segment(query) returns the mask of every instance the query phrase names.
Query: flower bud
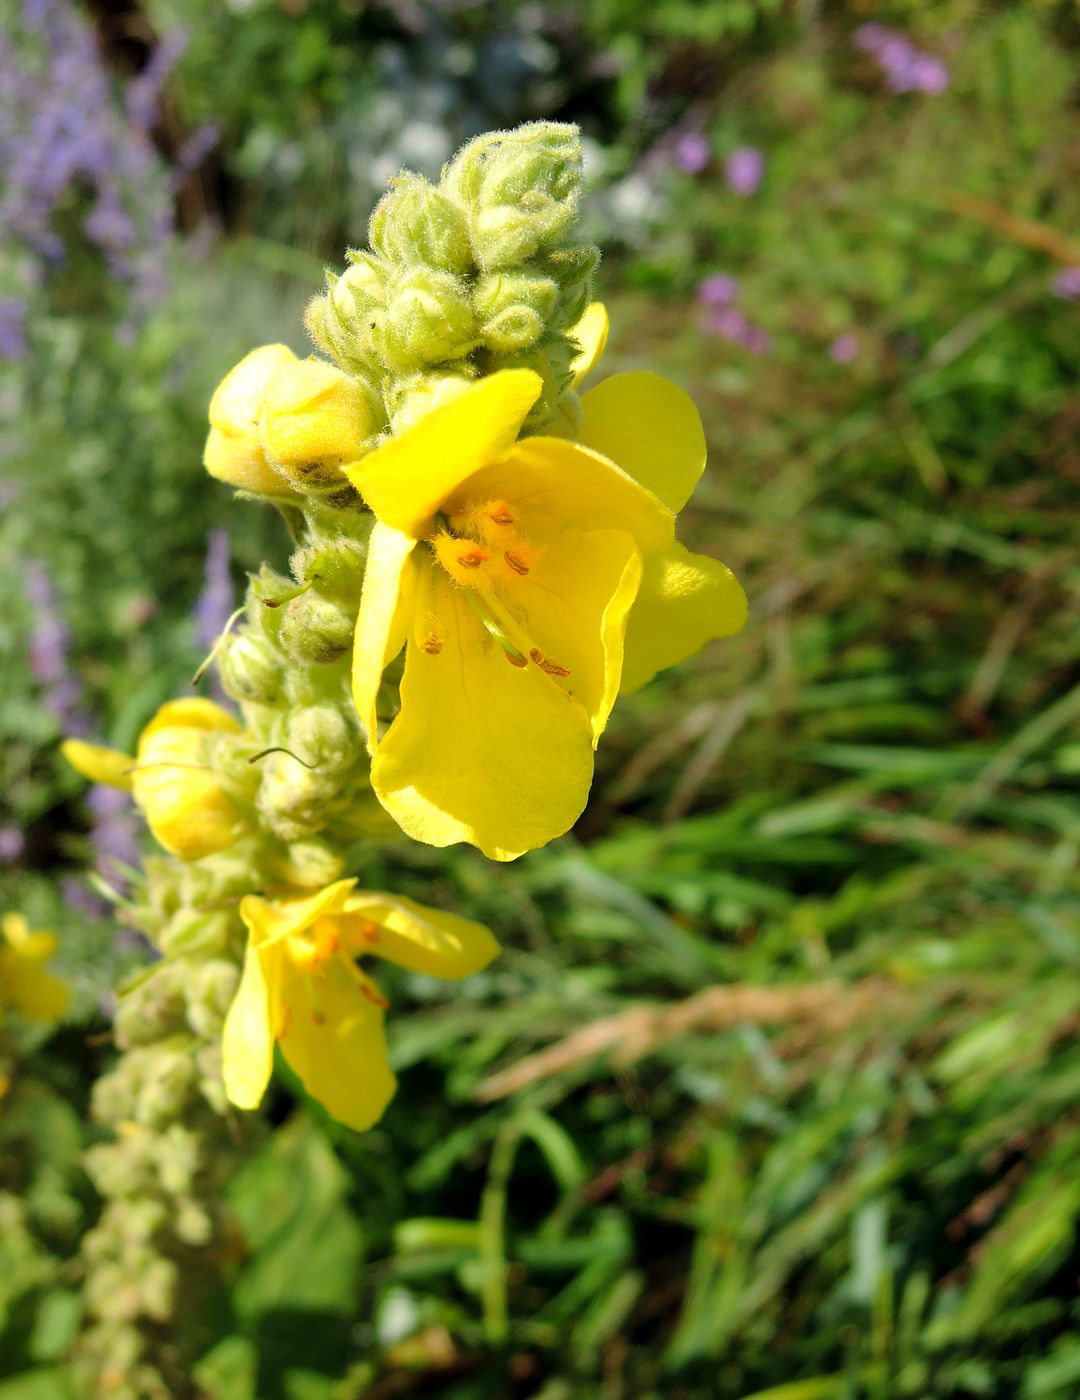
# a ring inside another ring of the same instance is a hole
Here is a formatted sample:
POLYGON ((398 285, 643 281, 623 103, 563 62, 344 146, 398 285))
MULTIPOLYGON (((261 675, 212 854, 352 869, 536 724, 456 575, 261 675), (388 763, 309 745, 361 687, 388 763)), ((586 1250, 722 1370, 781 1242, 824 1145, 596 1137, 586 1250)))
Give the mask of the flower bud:
POLYGON ((582 163, 579 131, 573 125, 535 121, 509 132, 490 133, 469 143, 444 170, 441 187, 451 199, 471 210, 473 251, 477 264, 486 271, 510 267, 533 256, 539 250, 553 246, 568 232, 576 219, 582 184, 582 163))
POLYGON ((406 273, 396 283, 384 323, 377 332, 381 357, 389 369, 404 372, 426 365, 459 358, 469 353, 475 344, 475 321, 470 300, 464 288, 451 274, 418 267, 406 273))
POLYGON ((330 703, 308 707, 291 716, 288 726, 288 735, 285 746, 306 763, 325 772, 334 772, 350 765, 355 758, 359 745, 354 732, 350 727, 340 709, 330 703))
POLYGON ((547 321, 555 307, 559 289, 553 278, 527 271, 489 273, 480 278, 474 290, 474 305, 480 326, 479 333, 485 347, 498 354, 511 353, 529 348, 541 338, 547 321))
POLYGON ((267 386, 277 371, 297 360, 287 346, 274 344, 260 347, 241 360, 219 385, 211 400, 209 414, 211 427, 204 453, 204 465, 211 476, 241 489, 257 493, 285 495, 289 489, 267 461, 258 437, 258 425, 267 386))
POLYGON ((215 1039, 220 1035, 226 1014, 235 994, 239 978, 239 971, 233 963, 222 959, 210 959, 195 968, 186 989, 186 1016, 191 1028, 204 1039, 215 1039))
POLYGON ((322 888, 340 878, 345 873, 345 862, 334 848, 317 838, 292 842, 284 851, 275 864, 275 875, 285 884, 302 888, 322 888))
POLYGON ((302 489, 341 481, 340 467, 355 460, 365 452, 365 442, 375 428, 376 414, 366 392, 356 381, 322 360, 296 361, 277 372, 267 386, 258 436, 266 453, 281 476, 302 489))
POLYGON ((335 783, 325 775, 312 772, 288 753, 273 753, 262 761, 262 776, 257 803, 259 812, 266 825, 283 841, 294 841, 317 834, 325 823, 325 803, 335 792, 335 783))
POLYGON ((232 846, 243 830, 238 812, 210 763, 215 743, 223 734, 239 732, 240 727, 231 714, 209 701, 194 698, 166 703, 139 737, 132 791, 156 839, 171 854, 191 861, 232 846))
POLYGON ((600 250, 594 244, 566 245, 552 249, 538 263, 558 283, 557 327, 562 330, 576 325, 584 314, 591 300, 593 278, 600 261, 600 250))
POLYGON ((451 373, 441 372, 413 375, 398 381, 389 391, 388 398, 392 429, 395 434, 400 434, 434 408, 455 398, 476 379, 476 370, 464 362, 451 373))
POLYGON ((334 661, 349 651, 352 646, 356 612, 318 593, 310 592, 293 599, 287 606, 281 623, 280 643, 289 656, 302 663, 326 663, 334 661))
POLYGON ((390 262, 403 266, 418 264, 461 275, 472 268, 472 255, 467 218, 460 208, 422 177, 407 172, 393 181, 391 189, 377 204, 369 224, 369 238, 372 248, 390 262))
POLYGON ((283 670, 280 658, 265 639, 246 629, 229 637, 218 658, 218 671, 226 692, 238 701, 270 705, 275 703, 281 695, 283 683, 283 670))

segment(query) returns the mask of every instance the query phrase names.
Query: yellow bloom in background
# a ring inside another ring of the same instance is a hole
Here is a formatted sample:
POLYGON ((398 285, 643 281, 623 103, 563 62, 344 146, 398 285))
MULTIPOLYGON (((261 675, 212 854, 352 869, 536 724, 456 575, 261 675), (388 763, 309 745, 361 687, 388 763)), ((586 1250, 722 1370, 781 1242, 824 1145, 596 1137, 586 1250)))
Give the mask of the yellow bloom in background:
POLYGON ((245 897, 239 909, 250 934, 240 986, 226 1019, 223 1044, 224 1083, 229 1099, 240 1108, 253 1109, 259 1105, 271 1077, 275 1041, 306 1089, 336 1120, 361 1131, 379 1120, 397 1084, 389 1065, 382 1019, 387 1003, 375 982, 362 971, 355 960, 364 953, 379 956, 410 970, 455 981, 487 966, 499 949, 488 928, 398 896, 355 890, 356 879, 343 879, 312 895, 281 898, 245 897))
POLYGON ((268 386, 280 368, 298 363, 296 355, 284 345, 274 344, 257 348, 242 359, 221 382, 212 397, 209 409, 210 430, 204 452, 204 465, 210 475, 240 489, 255 493, 285 495, 289 493, 289 486, 268 461, 259 436, 259 425, 268 386))
POLYGON ((24 917, 15 913, 5 915, 0 921, 0 1012, 5 1007, 13 1008, 30 1019, 46 1022, 58 1019, 66 1009, 70 998, 69 990, 65 983, 45 968, 56 952, 57 940, 53 933, 45 931, 31 931, 24 917))
POLYGON ((227 848, 242 834, 240 815, 209 762, 214 735, 241 733, 241 725, 229 711, 209 700, 193 697, 165 703, 141 733, 135 757, 78 740, 65 740, 61 749, 70 765, 91 781, 131 790, 156 839, 169 853, 191 861, 227 848))
POLYGON ((353 648, 353 693, 373 754, 371 780, 377 795, 408 835, 436 846, 469 840, 494 859, 509 860, 565 832, 582 812, 592 778, 593 752, 621 685, 640 683, 715 637, 737 632, 747 616, 743 590, 723 564, 686 552, 674 539, 674 511, 685 502, 704 465, 704 438, 694 405, 681 390, 651 374, 615 376, 615 391, 594 390, 583 399, 583 442, 541 436, 517 439, 522 422, 542 388, 538 375, 516 368, 487 376, 345 471, 376 515, 353 648), (376 701, 383 669, 406 646, 399 713, 381 739, 376 727, 376 701))

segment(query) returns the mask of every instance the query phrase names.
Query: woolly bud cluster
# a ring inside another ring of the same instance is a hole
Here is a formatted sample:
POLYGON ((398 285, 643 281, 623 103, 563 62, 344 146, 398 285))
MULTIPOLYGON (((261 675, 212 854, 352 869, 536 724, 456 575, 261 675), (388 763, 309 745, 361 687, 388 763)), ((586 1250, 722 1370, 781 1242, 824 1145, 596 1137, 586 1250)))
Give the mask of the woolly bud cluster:
POLYGON ((511 132, 489 133, 467 144, 444 169, 437 186, 414 174, 401 174, 373 212, 369 227, 370 250, 351 250, 344 274, 328 274, 328 291, 309 305, 306 324, 313 339, 346 372, 367 385, 376 385, 395 433, 481 375, 511 366, 539 371, 545 388, 525 427, 534 432, 553 423, 570 382, 569 364, 577 350, 567 334, 585 311, 600 252, 593 246, 570 242, 582 191, 581 142, 575 126, 538 121, 511 132))

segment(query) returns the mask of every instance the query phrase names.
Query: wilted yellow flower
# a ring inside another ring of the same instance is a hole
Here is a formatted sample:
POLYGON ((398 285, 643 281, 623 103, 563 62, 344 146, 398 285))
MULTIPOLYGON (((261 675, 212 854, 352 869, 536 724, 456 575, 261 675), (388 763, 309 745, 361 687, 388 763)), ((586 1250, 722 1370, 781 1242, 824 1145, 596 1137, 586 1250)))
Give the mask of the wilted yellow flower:
POLYGON ((171 854, 192 861, 231 846, 241 834, 241 816, 209 761, 209 745, 216 734, 241 732, 241 726, 232 714, 210 700, 193 697, 165 703, 142 732, 134 758, 111 749, 67 739, 61 749, 70 765, 91 781, 131 790, 156 839, 171 854))
POLYGON ((345 471, 376 515, 354 643, 353 693, 373 754, 371 780, 376 793, 407 834, 437 846, 466 839, 495 859, 509 860, 568 830, 585 805, 593 769, 593 752, 621 685, 638 684, 714 637, 737 632, 747 616, 744 592, 725 565, 685 551, 674 539, 674 512, 685 502, 704 465, 704 438, 696 410, 683 391, 651 374, 620 376, 585 396, 584 443, 540 436, 517 440, 523 420, 542 389, 540 377, 527 370, 505 370, 480 380, 345 471), (376 701, 383 669, 407 645, 399 714, 381 739, 376 732, 376 701))
POLYGON ((379 1120, 397 1084, 388 1062, 382 1018, 387 1001, 356 961, 361 955, 374 954, 413 971, 456 981, 488 965, 499 947, 486 927, 394 895, 355 890, 356 879, 343 879, 312 895, 281 898, 245 897, 239 909, 250 934, 240 986, 226 1019, 223 1044, 224 1083, 229 1099, 240 1108, 251 1109, 260 1103, 271 1075, 275 1041, 308 1092, 339 1121, 359 1131, 379 1120))
POLYGON ((296 355, 284 345, 272 344, 257 348, 242 359, 221 382, 212 397, 209 409, 210 430, 204 452, 204 464, 210 475, 238 488, 255 493, 287 495, 290 487, 268 461, 259 437, 259 425, 268 386, 280 368, 298 363, 296 355))
POLYGON ((59 1019, 69 1003, 69 990, 65 983, 46 970, 46 963, 54 956, 57 945, 56 936, 52 932, 30 930, 26 920, 22 915, 13 913, 4 916, 0 921, 0 1011, 5 1007, 11 1007, 30 1019, 46 1022, 59 1019))

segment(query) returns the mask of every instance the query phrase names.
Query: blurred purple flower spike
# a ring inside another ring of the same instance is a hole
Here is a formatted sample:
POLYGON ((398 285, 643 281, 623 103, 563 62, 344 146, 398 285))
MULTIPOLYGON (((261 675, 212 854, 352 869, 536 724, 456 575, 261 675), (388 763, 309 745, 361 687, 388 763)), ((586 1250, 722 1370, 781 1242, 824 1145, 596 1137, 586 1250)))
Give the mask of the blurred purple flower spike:
POLYGON ((699 303, 708 307, 721 307, 731 305, 738 295, 739 284, 736 278, 725 274, 714 274, 704 279, 698 286, 696 295, 699 303))
POLYGON ((1052 293, 1061 300, 1071 301, 1080 299, 1080 265, 1062 268, 1055 276, 1052 285, 1052 293))
POLYGON ((859 349, 859 339, 854 333, 848 332, 835 338, 829 346, 829 356, 836 364, 847 364, 852 362, 857 356, 859 349))
POLYGON ((677 167, 690 174, 698 174, 708 166, 711 158, 710 146, 706 137, 699 131, 689 131, 678 138, 674 148, 674 159, 677 167))
POLYGON ((741 197, 747 197, 755 193, 761 184, 765 170, 765 156, 758 148, 747 146, 738 148, 729 154, 725 161, 725 177, 731 191, 741 197))
POLYGON ((234 608, 234 593, 230 567, 229 535, 225 529, 216 526, 208 532, 204 584, 195 606, 196 635, 199 646, 208 650, 216 644, 234 608))

